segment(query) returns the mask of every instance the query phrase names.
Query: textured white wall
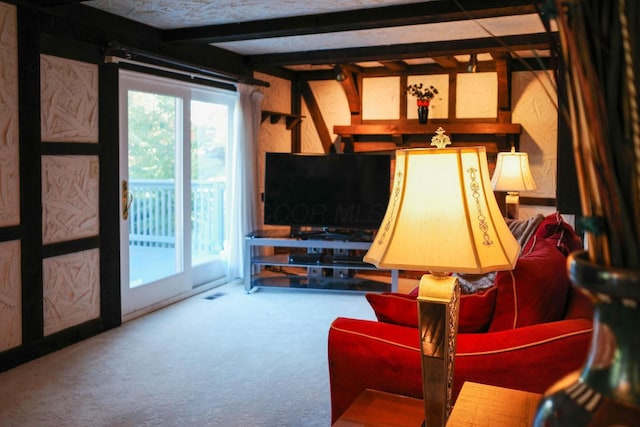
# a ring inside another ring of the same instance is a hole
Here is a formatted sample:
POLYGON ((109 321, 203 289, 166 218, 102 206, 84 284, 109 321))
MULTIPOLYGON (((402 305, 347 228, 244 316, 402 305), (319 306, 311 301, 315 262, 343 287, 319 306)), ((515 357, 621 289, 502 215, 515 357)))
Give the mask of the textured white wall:
MULTIPOLYGON (((338 136, 333 133, 333 125, 341 125, 346 123, 350 123, 350 113, 346 95, 340 84, 334 80, 326 80, 310 82, 311 89, 322 113, 323 118, 333 141, 338 136)), ((302 151, 307 152, 322 153, 323 149, 314 124, 310 117, 310 114, 305 103, 303 101, 303 114, 306 118, 302 123, 302 151)))
POLYGON ((0 55, 2 59, 0 63, 0 212, 0 226, 18 225, 20 221, 20 214, 19 146, 18 115, 18 61, 17 38, 17 15, 15 7, 0 2, 0 55))
POLYGON ((99 168, 98 156, 42 156, 42 210, 43 220, 42 239, 45 244, 71 240, 99 235, 99 190, 98 186, 99 168))
MULTIPOLYGON (((67 155, 67 156, 42 156, 42 239, 44 244, 99 235, 99 156, 67 155)), ((41 129, 43 141, 76 142, 98 142, 98 65, 41 54, 41 129)), ((43 259, 43 306, 44 334, 48 335, 96 318, 100 317, 100 299, 99 248, 43 259)))
POLYGON ((522 192, 521 196, 554 198, 556 193, 557 137, 557 95, 552 83, 552 73, 541 72, 517 72, 512 74, 512 121, 523 125, 523 132, 520 138, 520 151, 528 153, 531 170, 538 189, 533 192, 522 192))
MULTIPOLYGON (((520 138, 520 150, 528 153, 533 175, 538 188, 535 192, 522 193, 523 196, 534 197, 555 198, 557 153, 556 149, 557 127, 556 93, 549 79, 550 74, 543 72, 515 72, 512 76, 512 94, 513 122, 523 124, 523 133, 520 138)), ((468 118, 495 118, 497 109, 497 81, 495 73, 464 74, 457 82, 457 98, 461 105, 456 107, 456 113, 468 118)), ((332 133, 333 125, 349 125, 351 120, 346 97, 339 84, 334 81, 319 81, 310 83, 313 92, 329 131, 335 140, 336 135, 332 133)), ((392 119, 381 112, 394 115, 397 108, 384 106, 382 100, 395 98, 396 102, 386 101, 390 104, 397 104, 401 88, 394 78, 386 78, 364 84, 365 89, 377 91, 373 93, 364 92, 363 113, 369 108, 369 117, 392 119), (373 112, 377 104, 379 109, 373 112)), ((448 75, 435 75, 426 80, 420 76, 412 76, 408 83, 421 82, 436 86, 440 92, 435 102, 438 107, 430 112, 430 118, 446 118, 447 104, 449 98, 448 75)), ((276 151, 288 151, 290 134, 281 132, 283 125, 262 125, 261 132, 261 148, 276 151), (276 131, 272 126, 280 126, 276 131)), ((303 152, 322 152, 322 148, 315 128, 303 103, 302 140, 303 152)), ((269 105, 275 104, 289 112, 290 91, 272 89, 264 93, 269 105)), ((539 212, 545 214, 555 211, 554 207, 520 206, 520 217, 524 218, 539 212)), ((413 98, 408 103, 407 116, 415 118, 414 102, 413 98)), ((268 80, 268 76, 260 75, 261 79, 268 80)), ((286 83, 278 82, 280 86, 286 83)))
POLYGON ((460 119, 477 118, 482 118, 495 119, 497 116, 497 104, 498 90, 497 73, 493 72, 486 72, 484 73, 459 73, 456 77, 457 100, 456 105, 456 118, 460 119))
MULTIPOLYGON (((258 145, 259 152, 257 157, 258 165, 258 179, 259 193, 264 193, 265 152, 291 152, 291 131, 286 129, 286 125, 283 119, 273 125, 268 118, 261 124, 258 145)), ((291 85, 290 81, 269 75, 260 73, 255 73, 255 78, 269 82, 270 86, 260 88, 264 95, 262 103, 262 110, 290 114, 291 112, 291 85)), ((263 211, 259 212, 258 218, 263 218, 263 211)), ((262 203, 260 206, 262 210, 262 203)))
MULTIPOLYGON (((264 74, 256 73, 255 77, 260 80, 269 82, 270 86, 266 88, 260 88, 264 95, 262 106, 262 111, 271 111, 289 114, 291 111, 291 85, 288 80, 279 78, 264 74)), ((287 130, 283 121, 272 125, 268 119, 261 123, 259 142, 259 149, 260 153, 258 159, 260 170, 264 172, 264 152, 287 152, 291 151, 291 140, 290 131, 287 130)), ((260 172, 260 191, 264 190, 263 181, 263 172, 260 172)))
POLYGON ((0 351, 2 351, 18 346, 22 343, 22 302, 21 261, 21 245, 19 241, 11 241, 7 242, 0 242, 0 351))
MULTIPOLYGON (((438 94, 431 100, 429 108, 429 118, 434 119, 448 119, 449 87, 449 74, 437 74, 435 75, 420 75, 408 76, 407 83, 409 85, 422 83, 424 87, 434 86, 438 90, 438 94)), ((417 108, 417 99, 409 94, 407 97, 407 119, 418 119, 417 108)), ((405 91, 405 88, 400 89, 405 91)))
POLYGON ((46 55, 41 55, 40 65, 41 69, 41 137, 43 141, 68 142, 98 142, 98 69, 97 65, 46 55))
MULTIPOLYGON (((20 201, 18 105, 17 14, 15 6, 0 3, 0 69, 0 226, 11 226, 20 224, 20 201)), ((19 241, 0 242, 0 352, 18 346, 22 343, 21 256, 21 245, 19 241)))
POLYGON ((100 314, 100 261, 98 248, 85 251, 43 259, 44 334, 45 336, 85 322, 97 318, 100 314))
POLYGON ((376 77, 374 78, 367 78, 363 79, 362 97, 362 116, 363 120, 396 120, 400 118, 399 99, 401 90, 399 77, 376 77))

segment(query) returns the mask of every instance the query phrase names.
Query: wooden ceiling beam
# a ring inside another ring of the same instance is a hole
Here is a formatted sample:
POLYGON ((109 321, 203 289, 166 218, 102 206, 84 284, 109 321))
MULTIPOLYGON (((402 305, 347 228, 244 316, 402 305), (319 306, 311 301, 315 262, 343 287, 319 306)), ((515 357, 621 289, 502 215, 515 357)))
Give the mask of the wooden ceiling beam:
POLYGON ((41 7, 45 8, 50 7, 65 6, 70 5, 77 4, 87 1, 85 0, 32 0, 27 2, 37 7, 41 7))
POLYGON ((352 67, 341 65, 335 66, 340 69, 343 77, 339 82, 347 98, 349 108, 351 115, 356 115, 360 113, 360 96, 356 80, 355 74, 352 67))
POLYGON ((194 27, 166 30, 162 31, 162 37, 165 42, 189 42, 212 43, 314 34, 421 24, 459 21, 464 20, 538 13, 536 6, 529 0, 485 0, 481 2, 474 0, 436 0, 427 2, 311 15, 194 27))
POLYGON ((436 56, 438 57, 433 57, 433 60, 444 69, 455 69, 459 67, 460 65, 459 61, 453 56, 436 56))
POLYGON ((380 64, 391 71, 396 72, 400 72, 408 70, 409 68, 408 64, 403 61, 380 61, 380 64))
POLYGON ((497 52, 490 52, 490 53, 492 57, 495 61, 500 60, 507 60, 510 56, 508 52, 503 52, 505 51, 499 52, 495 51, 497 52))

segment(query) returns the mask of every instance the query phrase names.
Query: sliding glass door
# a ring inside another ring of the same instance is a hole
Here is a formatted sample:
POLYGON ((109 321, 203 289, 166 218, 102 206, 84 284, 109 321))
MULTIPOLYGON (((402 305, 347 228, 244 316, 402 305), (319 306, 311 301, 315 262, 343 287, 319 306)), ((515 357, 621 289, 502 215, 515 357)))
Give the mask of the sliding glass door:
POLYGON ((198 285, 223 278, 226 272, 225 240, 226 218, 225 197, 227 186, 227 154, 232 135, 234 93, 122 70, 120 77, 121 146, 120 169, 122 206, 121 219, 121 285, 123 318, 134 312, 165 303, 189 294, 198 285))

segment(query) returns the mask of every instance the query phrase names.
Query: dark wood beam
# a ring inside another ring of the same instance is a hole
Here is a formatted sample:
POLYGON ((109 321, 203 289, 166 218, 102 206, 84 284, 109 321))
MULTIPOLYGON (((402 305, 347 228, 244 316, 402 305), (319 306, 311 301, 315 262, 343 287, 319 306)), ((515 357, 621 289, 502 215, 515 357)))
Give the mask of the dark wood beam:
POLYGON ((214 43, 334 32, 442 22, 447 22, 494 17, 538 13, 534 2, 527 0, 485 0, 481 2, 474 0, 439 0, 411 4, 311 15, 215 25, 165 30, 162 35, 164 42, 199 42, 214 43))
POLYGON ((329 153, 333 142, 326 123, 323 118, 319 107, 311 89, 307 82, 300 82, 300 91, 309 111, 322 145, 324 153, 329 153))
POLYGON ((380 64, 384 67, 388 69, 393 72, 398 72, 407 71, 409 68, 408 64, 403 61, 380 61, 380 64))
POLYGON ((356 48, 338 49, 255 55, 249 55, 244 58, 250 66, 273 65, 280 66, 302 64, 351 63, 369 61, 397 60, 430 57, 442 57, 451 56, 462 53, 484 53, 518 51, 542 50, 550 48, 550 42, 557 39, 557 34, 538 33, 533 34, 499 37, 501 38, 490 37, 474 39, 377 46, 356 48))
MULTIPOLYGON (((297 115, 301 117, 302 111, 302 105, 301 82, 297 81, 291 81, 291 111, 292 115, 297 115)), ((291 152, 302 152, 302 126, 294 126, 291 130, 291 152)))
POLYGON ((87 0, 32 0, 28 1, 21 2, 26 3, 33 5, 37 7, 45 7, 43 8, 52 7, 70 5, 82 3, 87 0))
POLYGON ((527 197, 519 196, 519 202, 521 205, 536 206, 542 206, 557 207, 557 200, 554 198, 530 197, 527 197))
POLYGON ((444 69, 457 69, 460 65, 459 61, 453 56, 436 56, 438 57, 433 57, 433 60, 444 69))
POLYGON ((341 73, 344 78, 340 80, 340 84, 347 98, 349 108, 351 115, 355 115, 360 114, 360 96, 356 82, 356 77, 355 79, 354 73, 350 67, 341 65, 336 66, 340 69, 341 73))
POLYGON ((498 83, 498 122, 511 122, 511 82, 510 78, 511 74, 509 68, 509 61, 507 55, 499 55, 495 54, 493 55, 497 73, 498 83))

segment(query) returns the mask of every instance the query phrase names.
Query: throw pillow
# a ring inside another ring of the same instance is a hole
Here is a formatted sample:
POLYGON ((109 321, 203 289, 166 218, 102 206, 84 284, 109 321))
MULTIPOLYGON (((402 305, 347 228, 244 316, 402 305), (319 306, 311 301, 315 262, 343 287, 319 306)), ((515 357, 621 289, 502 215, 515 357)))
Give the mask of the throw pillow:
POLYGON ((367 300, 371 306, 379 322, 390 323, 417 328, 418 322, 417 305, 415 296, 398 293, 392 293, 386 292, 384 293, 368 293, 365 295, 367 300))
POLYGON ((496 279, 497 295, 494 314, 488 332, 504 330, 559 320, 563 318, 568 290, 571 285, 566 269, 566 258, 556 247, 552 241, 533 236, 529 251, 521 255, 514 270, 498 272, 496 279))
MULTIPOLYGON (((418 327, 417 298, 417 291, 413 290, 410 294, 390 293, 367 293, 366 297, 379 321, 417 328, 418 327)), ((459 322, 458 333, 473 333, 486 331, 492 318, 498 288, 493 287, 474 294, 464 294, 460 296, 459 322)))
MULTIPOLYGON (((536 231, 545 218, 542 214, 538 214, 522 220, 506 219, 506 222, 512 234, 523 248, 536 231)), ((479 291, 493 286, 495 281, 496 271, 480 274, 453 274, 458 277, 462 291, 465 293, 475 293, 479 291)))
POLYGON ((582 240, 571 225, 566 222, 560 213, 556 212, 545 217, 536 230, 535 236, 553 241, 557 249, 561 251, 565 256, 574 251, 583 249, 583 245, 582 240))

